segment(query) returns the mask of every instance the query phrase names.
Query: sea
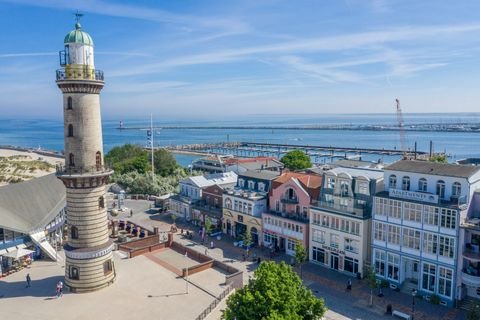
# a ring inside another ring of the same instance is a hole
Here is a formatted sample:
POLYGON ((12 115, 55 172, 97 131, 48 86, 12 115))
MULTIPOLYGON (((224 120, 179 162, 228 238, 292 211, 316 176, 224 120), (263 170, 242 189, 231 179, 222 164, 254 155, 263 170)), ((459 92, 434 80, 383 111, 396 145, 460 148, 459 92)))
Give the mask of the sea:
MULTIPOLYGON (((318 130, 212 129, 155 129, 154 134, 154 146, 161 146, 185 144, 227 142, 260 142, 302 145, 400 149, 400 131, 344 130, 318 130)), ((300 126, 323 125, 393 125, 397 123, 396 114, 310 114, 306 115, 266 114, 231 116, 226 114, 222 117, 153 117, 153 127, 172 126, 300 126)), ((0 145, 8 145, 57 151, 63 151, 63 120, 16 118, 18 119, 0 119, 0 145)), ((439 132, 405 131, 406 146, 412 149, 416 141, 418 151, 429 151, 429 145, 432 140, 434 152, 447 152, 450 162, 465 158, 480 157, 480 132, 439 132)), ((149 127, 151 118, 147 115, 144 119, 103 119, 104 152, 108 152, 111 148, 128 143, 138 144, 143 146, 147 144, 147 129, 127 130, 118 130, 120 121, 127 127, 149 127)), ((417 114, 404 114, 405 126, 430 123, 448 124, 453 123, 480 123, 480 113, 449 113, 417 114)), ((185 167, 199 156, 176 155, 178 162, 185 167)))

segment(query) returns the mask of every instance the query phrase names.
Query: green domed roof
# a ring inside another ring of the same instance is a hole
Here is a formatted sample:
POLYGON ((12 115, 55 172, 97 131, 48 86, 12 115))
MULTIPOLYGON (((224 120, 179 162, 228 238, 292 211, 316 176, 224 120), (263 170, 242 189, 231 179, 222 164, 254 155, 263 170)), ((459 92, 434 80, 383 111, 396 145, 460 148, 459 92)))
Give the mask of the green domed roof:
POLYGON ((64 42, 65 44, 70 43, 80 43, 88 45, 93 46, 93 41, 91 37, 88 33, 81 31, 81 27, 80 23, 76 23, 75 28, 75 30, 70 31, 65 37, 64 42))

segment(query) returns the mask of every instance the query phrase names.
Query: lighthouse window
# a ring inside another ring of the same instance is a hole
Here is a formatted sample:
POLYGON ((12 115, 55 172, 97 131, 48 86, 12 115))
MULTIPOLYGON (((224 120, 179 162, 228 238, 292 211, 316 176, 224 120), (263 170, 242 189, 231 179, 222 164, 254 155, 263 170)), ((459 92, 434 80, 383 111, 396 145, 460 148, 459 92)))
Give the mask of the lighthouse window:
POLYGON ((101 153, 102 152, 98 151, 96 153, 96 166, 97 170, 100 170, 102 165, 102 160, 101 153))
POLYGON ((72 97, 68 97, 67 102, 67 109, 71 110, 73 107, 73 101, 72 97))
POLYGON ((77 280, 79 279, 79 271, 77 267, 70 266, 69 273, 69 275, 70 279, 77 280))
POLYGON ((104 198, 102 195, 99 199, 99 208, 104 208, 104 198))
POLYGON ((70 230, 71 232, 71 238, 74 239, 78 239, 78 228, 74 226, 72 226, 70 230))
POLYGON ((113 268, 112 261, 110 260, 104 262, 104 275, 108 275, 109 274, 113 271, 113 268))
POLYGON ((68 137, 73 137, 73 126, 74 125, 70 124, 68 126, 68 137))
POLYGON ((71 152, 69 155, 69 165, 70 167, 74 167, 75 165, 74 156, 71 152))

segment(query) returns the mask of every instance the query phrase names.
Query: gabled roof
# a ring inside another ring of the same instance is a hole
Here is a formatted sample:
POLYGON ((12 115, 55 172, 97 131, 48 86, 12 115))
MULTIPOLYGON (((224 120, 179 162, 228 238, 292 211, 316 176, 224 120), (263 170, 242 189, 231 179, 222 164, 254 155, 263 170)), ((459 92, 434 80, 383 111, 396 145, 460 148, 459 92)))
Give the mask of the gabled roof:
POLYGON ((50 174, 45 176, 27 181, 0 187, 0 227, 28 234, 35 230, 43 228, 54 219, 57 214, 66 206, 66 190, 62 182, 56 178, 55 174, 50 174))
POLYGON ((480 167, 476 166, 461 165, 455 164, 449 164, 433 162, 429 161, 407 160, 401 160, 392 164, 384 169, 387 170, 399 171, 416 173, 432 175, 447 176, 453 177, 468 178, 472 176, 479 171, 480 171, 480 167))
POLYGON ((384 176, 383 170, 374 169, 370 169, 352 168, 338 167, 325 172, 326 174, 331 173, 335 173, 333 174, 338 175, 342 173, 346 173, 352 177, 357 177, 361 176, 374 180, 378 180, 383 179, 383 174, 384 176))
POLYGON ((295 178, 301 182, 305 187, 310 188, 320 188, 321 186, 322 180, 322 176, 314 174, 299 173, 293 172, 285 172, 277 178, 274 181, 276 185, 280 185, 287 182, 292 178, 295 178))

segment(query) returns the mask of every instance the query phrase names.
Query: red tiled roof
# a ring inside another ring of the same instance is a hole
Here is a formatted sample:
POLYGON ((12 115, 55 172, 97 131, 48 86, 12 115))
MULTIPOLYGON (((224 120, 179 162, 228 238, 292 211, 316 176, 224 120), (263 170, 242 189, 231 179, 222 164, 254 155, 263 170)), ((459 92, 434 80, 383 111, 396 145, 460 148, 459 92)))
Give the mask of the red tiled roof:
POLYGON ((291 180, 292 178, 296 178, 307 192, 310 195, 311 201, 318 199, 320 193, 320 189, 322 184, 322 176, 315 174, 311 174, 290 172, 286 171, 272 182, 272 190, 291 180))

